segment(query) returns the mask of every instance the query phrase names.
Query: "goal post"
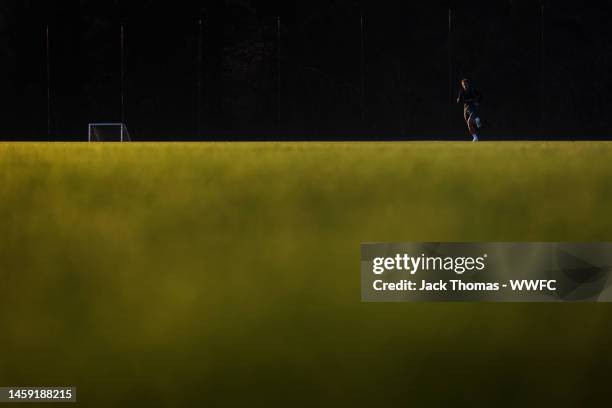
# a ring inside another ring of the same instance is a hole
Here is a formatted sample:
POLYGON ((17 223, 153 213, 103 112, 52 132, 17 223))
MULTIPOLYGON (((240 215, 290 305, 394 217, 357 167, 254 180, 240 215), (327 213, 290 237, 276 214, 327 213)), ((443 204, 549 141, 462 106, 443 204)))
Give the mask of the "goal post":
POLYGON ((90 123, 88 126, 88 142, 127 142, 131 141, 129 133, 125 124, 123 123, 90 123))

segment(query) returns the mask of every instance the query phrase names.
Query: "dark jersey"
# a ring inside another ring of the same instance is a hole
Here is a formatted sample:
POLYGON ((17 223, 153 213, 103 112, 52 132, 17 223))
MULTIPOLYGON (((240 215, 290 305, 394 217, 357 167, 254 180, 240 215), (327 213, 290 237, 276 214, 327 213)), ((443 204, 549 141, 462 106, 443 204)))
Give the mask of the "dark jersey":
POLYGON ((473 87, 469 87, 466 91, 462 88, 461 88, 457 99, 457 103, 463 103, 465 109, 470 105, 474 105, 481 102, 482 96, 480 92, 473 87))

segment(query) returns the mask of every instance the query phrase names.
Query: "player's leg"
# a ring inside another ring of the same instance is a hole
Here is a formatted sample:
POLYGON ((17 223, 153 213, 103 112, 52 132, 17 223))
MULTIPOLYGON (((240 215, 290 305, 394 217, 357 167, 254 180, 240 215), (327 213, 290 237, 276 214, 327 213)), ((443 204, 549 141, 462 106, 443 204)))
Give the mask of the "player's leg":
POLYGON ((478 137, 476 129, 476 124, 475 122, 473 113, 470 111, 466 111, 466 115, 464 115, 465 117, 468 128, 468 130, 473 139, 472 141, 475 142, 479 140, 478 137))
POLYGON ((464 120, 466 124, 468 131, 470 135, 472 134, 470 126, 470 112, 468 109, 464 108, 464 120))
POLYGON ((475 121, 472 119, 471 118, 468 122, 468 128, 473 139, 473 142, 475 142, 479 140, 477 134, 475 121))
POLYGON ((470 112, 474 122, 477 128, 481 128, 481 121, 479 113, 479 109, 478 106, 473 106, 472 108, 471 106, 470 112))

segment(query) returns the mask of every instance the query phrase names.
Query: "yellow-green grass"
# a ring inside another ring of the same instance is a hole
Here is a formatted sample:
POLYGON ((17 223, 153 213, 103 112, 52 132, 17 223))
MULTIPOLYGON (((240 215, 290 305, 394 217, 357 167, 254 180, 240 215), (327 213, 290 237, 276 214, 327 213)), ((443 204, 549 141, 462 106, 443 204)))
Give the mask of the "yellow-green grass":
POLYGON ((612 142, 519 142, 485 143, 408 142, 402 143, 160 143, 100 144, 72 143, 0 143, 0 385, 76 385, 81 406, 351 406, 392 404, 404 406, 523 405, 529 399, 533 404, 578 406, 595 400, 608 386, 602 371, 611 364, 612 308, 605 304, 409 304, 360 303, 360 243, 375 241, 612 241, 612 142))

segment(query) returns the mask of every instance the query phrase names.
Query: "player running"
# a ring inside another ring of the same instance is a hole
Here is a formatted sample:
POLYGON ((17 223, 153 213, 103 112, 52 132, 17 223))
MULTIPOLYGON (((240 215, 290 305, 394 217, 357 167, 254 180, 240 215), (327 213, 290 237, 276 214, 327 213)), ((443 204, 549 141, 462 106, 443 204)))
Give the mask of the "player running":
POLYGON ((473 138, 473 142, 477 142, 479 140, 476 129, 481 127, 481 122, 478 111, 479 106, 481 99, 481 93, 473 87, 469 79, 465 78, 461 80, 459 94, 457 99, 457 103, 464 103, 464 118, 467 124, 469 133, 473 138))

